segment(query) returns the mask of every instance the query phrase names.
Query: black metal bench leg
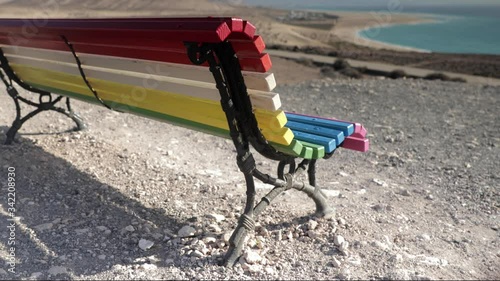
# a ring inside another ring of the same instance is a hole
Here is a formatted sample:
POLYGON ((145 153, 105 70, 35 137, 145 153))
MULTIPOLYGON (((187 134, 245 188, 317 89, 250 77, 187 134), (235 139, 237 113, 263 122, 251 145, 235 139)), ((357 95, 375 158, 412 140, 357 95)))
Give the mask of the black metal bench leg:
POLYGON ((254 217, 254 212, 255 196, 256 196, 253 176, 250 174, 246 174, 245 177, 247 188, 247 198, 244 212, 241 216, 239 220, 236 228, 231 236, 229 243, 230 243, 229 248, 224 259, 225 265, 230 267, 234 265, 241 254, 244 244, 245 238, 249 231, 254 231, 255 226, 254 217))
POLYGON ((62 95, 54 99, 53 100, 51 94, 40 94, 40 99, 39 104, 26 99, 22 98, 14 87, 9 86, 7 91, 12 98, 14 102, 16 109, 16 117, 6 134, 5 144, 9 145, 13 143, 17 133, 24 123, 41 112, 50 110, 58 112, 70 118, 75 122, 76 126, 75 131, 82 130, 86 128, 85 124, 81 118, 71 110, 70 102, 69 98, 66 98, 67 109, 55 106, 59 102, 63 99, 62 95), (23 102, 28 105, 35 107, 36 109, 27 114, 26 116, 22 117, 21 110, 20 102, 23 102), (49 96, 49 101, 43 102, 42 99, 45 96, 49 96))

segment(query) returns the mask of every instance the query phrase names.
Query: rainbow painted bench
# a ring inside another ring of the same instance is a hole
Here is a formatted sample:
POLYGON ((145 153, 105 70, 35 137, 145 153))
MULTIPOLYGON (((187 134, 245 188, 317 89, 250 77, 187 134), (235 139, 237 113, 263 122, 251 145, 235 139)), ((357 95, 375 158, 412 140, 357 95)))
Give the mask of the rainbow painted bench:
POLYGON ((246 233, 254 229, 254 218, 282 191, 293 188, 306 192, 316 202, 316 214, 326 216, 334 215, 333 209, 327 206, 325 196, 315 184, 316 159, 329 158, 339 147, 366 152, 369 145, 364 127, 357 123, 282 111, 279 95, 273 92, 276 82, 272 73, 270 57, 264 52, 265 46, 262 37, 255 34, 255 27, 249 22, 234 18, 130 18, 126 19, 52 19, 48 20, 0 19, 0 76, 16 106, 16 118, 7 134, 6 144, 11 144, 23 123, 40 112, 47 110, 53 110, 69 116, 77 125, 77 129, 83 129, 85 125, 80 117, 71 110, 70 98, 96 103, 116 111, 132 113, 233 140, 237 153, 237 164, 244 174, 247 185, 247 200, 245 209, 232 236, 225 263, 231 266, 240 255, 246 233), (278 176, 274 177, 259 171, 249 150, 250 146, 267 158, 278 161, 278 176), (254 178, 275 187, 256 205, 254 178), (39 96, 38 101, 20 96, 13 83, 39 96), (23 117, 21 113, 20 102, 33 106, 34 110, 23 117), (297 176, 307 171, 308 183, 300 181, 297 176), (57 106, 65 98, 66 108, 57 106))

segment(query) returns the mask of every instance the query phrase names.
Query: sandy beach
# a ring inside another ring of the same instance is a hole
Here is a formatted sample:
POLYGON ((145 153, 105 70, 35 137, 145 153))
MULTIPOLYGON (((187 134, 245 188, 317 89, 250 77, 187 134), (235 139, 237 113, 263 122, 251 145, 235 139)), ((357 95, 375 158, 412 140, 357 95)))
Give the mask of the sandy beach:
POLYGON ((340 41, 345 41, 360 45, 378 49, 392 49, 410 51, 425 51, 418 49, 384 43, 360 36, 358 32, 368 29, 373 29, 373 32, 368 35, 376 36, 381 28, 393 25, 404 24, 416 24, 432 22, 435 21, 423 16, 397 13, 381 12, 360 13, 352 12, 336 12, 334 13, 340 17, 338 23, 332 31, 335 36, 337 36, 340 41))

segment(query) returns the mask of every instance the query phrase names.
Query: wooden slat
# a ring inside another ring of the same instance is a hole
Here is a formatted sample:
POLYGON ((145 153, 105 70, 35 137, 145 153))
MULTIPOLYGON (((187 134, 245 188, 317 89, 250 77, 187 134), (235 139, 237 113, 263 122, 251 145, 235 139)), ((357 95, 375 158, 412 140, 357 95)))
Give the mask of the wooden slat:
POLYGON ((365 138, 361 138, 350 136, 345 139, 341 146, 344 148, 362 152, 365 152, 369 150, 369 140, 365 138))
MULTIPOLYGON (((227 129, 227 121, 219 102, 188 97, 167 92, 125 85, 97 79, 89 79, 92 85, 103 99, 144 109, 166 114, 223 129, 227 129)), ((27 82, 46 86, 54 88, 77 93, 93 97, 93 95, 83 82, 82 78, 62 73, 51 72, 17 65, 12 65, 14 71, 18 74, 20 78, 27 82)), ((290 134, 280 136, 283 132, 282 128, 286 122, 286 117, 282 111, 271 112, 266 110, 256 109, 255 114, 260 127, 276 135, 269 134, 268 137, 274 140, 278 143, 289 144, 291 140, 290 134)))
MULTIPOLYGON (((131 46, 121 44, 117 45, 103 44, 89 44, 78 43, 73 45, 75 51, 79 54, 83 53, 127 58, 179 64, 193 65, 188 56, 186 49, 131 46)), ((47 40, 49 39, 39 40, 35 38, 26 39, 25 37, 17 38, 12 38, 4 34, 0 34, 0 44, 16 47, 25 47, 60 51, 69 52, 69 48, 62 39, 47 40)), ((260 72, 267 72, 271 67, 270 57, 266 54, 262 54, 258 56, 253 55, 249 57, 245 54, 239 56, 241 70, 245 71, 260 72)), ((208 63, 206 62, 201 65, 207 67, 208 63)))
MULTIPOLYGON (((78 58, 81 60, 83 67, 90 66, 135 72, 154 75, 162 75, 177 78, 191 80, 196 80, 209 83, 214 83, 214 78, 210 71, 205 67, 192 65, 178 64, 150 61, 97 55, 80 53, 78 58)), ((76 64, 75 60, 72 54, 66 51, 57 51, 40 49, 23 47, 16 47, 0 45, 7 57, 12 58, 22 57, 66 63, 71 64, 76 64)), ((272 91, 276 86, 276 82, 273 74, 269 72, 265 73, 242 71, 247 88, 262 91, 272 91)))
POLYGON ((17 34, 25 37, 26 30, 30 30, 30 36, 31 38, 50 39, 55 40, 64 34, 70 41, 72 36, 78 37, 99 38, 112 38, 116 40, 116 45, 120 45, 120 39, 126 37, 136 38, 138 40, 145 38, 163 39, 167 38, 177 41, 217 43, 224 41, 232 32, 226 22, 208 20, 205 18, 194 18, 189 20, 171 19, 166 19, 160 23, 153 21, 128 21, 96 20, 92 21, 73 19, 49 19, 42 25, 36 25, 29 26, 29 21, 20 19, 0 19, 0 32, 7 34, 17 34))
POLYGON ((344 136, 349 136, 354 133, 354 124, 345 122, 331 119, 321 118, 323 117, 309 116, 300 114, 290 113, 288 112, 286 113, 288 120, 292 121, 306 124, 310 124, 314 126, 319 126, 339 130, 343 131, 344 136))
POLYGON ((289 129, 301 131, 309 133, 316 135, 323 136, 335 139, 338 145, 344 141, 344 134, 342 131, 325 127, 318 126, 307 124, 305 124, 289 120, 286 125, 286 127, 291 128, 289 129))
MULTIPOLYGON (((153 89, 200 98, 218 101, 220 100, 220 95, 215 84, 156 75, 122 71, 113 71, 109 69, 105 69, 93 67, 85 67, 85 73, 88 78, 95 78, 128 85, 153 89)), ((64 73, 80 77, 80 72, 75 64, 56 63, 52 61, 30 59, 22 57, 7 56, 12 64, 28 66, 51 71, 64 73)), ((273 111, 277 110, 282 106, 278 94, 267 92, 252 90, 247 90, 251 99, 253 107, 273 111)))
POLYGON ((260 54, 264 51, 265 47, 265 44, 262 37, 260 36, 253 36, 255 37, 251 40, 230 40, 231 45, 232 43, 233 48, 237 54, 241 55, 244 54, 252 54, 250 55, 260 54))
POLYGON ((302 141, 309 142, 315 144, 320 145, 325 147, 325 151, 326 153, 330 153, 334 150, 335 150, 337 146, 336 144, 336 140, 332 138, 329 138, 315 135, 299 131, 293 130, 292 130, 294 134, 295 139, 302 141))
MULTIPOLYGON (((298 141, 301 142, 304 147, 308 147, 311 148, 312 152, 312 159, 320 159, 324 157, 325 155, 325 150, 324 146, 318 145, 311 143, 302 141, 298 141)), ((305 152, 304 153, 305 155, 305 152)))

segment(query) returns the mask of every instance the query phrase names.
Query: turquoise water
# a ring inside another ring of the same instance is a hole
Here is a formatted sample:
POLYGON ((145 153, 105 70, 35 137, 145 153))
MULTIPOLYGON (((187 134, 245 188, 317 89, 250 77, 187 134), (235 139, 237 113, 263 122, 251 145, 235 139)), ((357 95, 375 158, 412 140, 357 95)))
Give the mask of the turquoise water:
POLYGON ((357 34, 368 39, 386 43, 437 52, 454 53, 463 53, 500 54, 500 0, 455 0, 451 1, 441 0, 351 0, 347 1, 341 0, 244 0, 245 4, 268 6, 291 10, 306 9, 337 11, 357 11, 370 12, 373 21, 382 24, 390 24, 390 20, 386 20, 388 15, 401 13, 430 15, 435 21, 431 23, 419 24, 409 24, 381 26, 361 31, 357 34), (389 8, 396 3, 400 4, 394 11, 389 8))
POLYGON ((376 27, 364 30, 358 33, 363 37, 372 40, 398 45, 436 52, 457 53, 469 53, 492 54, 500 55, 500 19, 484 17, 468 17, 455 16, 451 17, 438 17, 436 23, 412 24, 395 25, 384 27, 376 27))

